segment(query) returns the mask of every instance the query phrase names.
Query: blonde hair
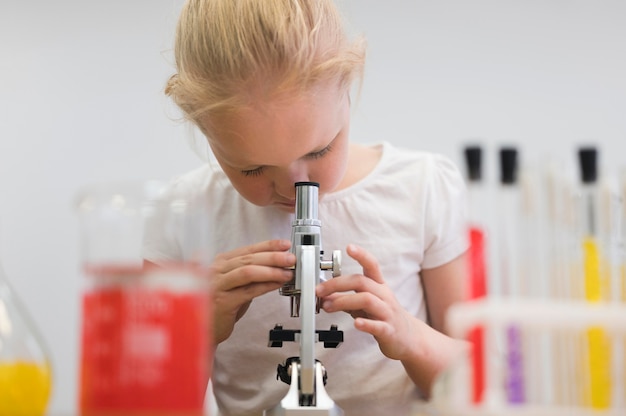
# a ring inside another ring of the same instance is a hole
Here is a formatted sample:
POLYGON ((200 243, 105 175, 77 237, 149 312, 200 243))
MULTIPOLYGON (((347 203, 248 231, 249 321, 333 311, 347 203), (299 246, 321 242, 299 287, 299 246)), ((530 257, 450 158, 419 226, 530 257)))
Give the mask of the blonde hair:
POLYGON ((337 80, 340 88, 348 89, 355 79, 361 80, 365 57, 365 43, 362 37, 350 42, 344 30, 342 19, 332 0, 186 0, 178 22, 174 50, 177 73, 169 79, 165 91, 182 110, 186 117, 198 124, 199 119, 221 112, 236 110, 248 104, 252 95, 268 99, 280 93, 299 93, 308 91, 318 83, 337 80))

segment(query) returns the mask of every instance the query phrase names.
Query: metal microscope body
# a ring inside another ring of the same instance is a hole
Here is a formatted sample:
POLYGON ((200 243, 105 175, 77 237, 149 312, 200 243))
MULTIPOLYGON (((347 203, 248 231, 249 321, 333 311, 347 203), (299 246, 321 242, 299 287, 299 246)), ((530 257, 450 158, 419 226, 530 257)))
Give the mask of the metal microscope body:
POLYGON ((325 391, 326 372, 321 363, 315 359, 315 341, 322 341, 327 348, 337 347, 343 340, 343 333, 334 325, 328 330, 315 330, 315 317, 319 310, 319 300, 315 294, 315 287, 323 278, 324 270, 332 270, 334 276, 340 275, 341 251, 334 251, 332 261, 322 261, 323 252, 321 242, 321 223, 318 218, 318 184, 314 182, 296 182, 296 215, 292 225, 292 244, 291 251, 297 256, 293 279, 279 291, 282 295, 291 297, 291 316, 300 318, 301 326, 299 330, 288 330, 277 324, 269 334, 269 347, 281 347, 284 341, 300 341, 300 356, 288 358, 284 365, 278 365, 278 377, 291 386, 287 394, 276 407, 265 412, 266 416, 324 415, 340 416, 344 413, 332 400, 325 391))

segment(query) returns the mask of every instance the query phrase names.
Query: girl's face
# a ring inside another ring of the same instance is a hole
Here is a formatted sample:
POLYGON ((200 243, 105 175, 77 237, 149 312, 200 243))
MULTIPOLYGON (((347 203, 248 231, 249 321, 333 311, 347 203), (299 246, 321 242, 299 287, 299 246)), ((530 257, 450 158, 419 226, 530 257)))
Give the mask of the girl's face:
POLYGON ((215 157, 235 188, 245 199, 258 206, 275 206, 285 211, 293 212, 295 205, 295 183, 301 181, 311 181, 320 183, 320 198, 326 193, 339 189, 347 168, 350 107, 348 93, 333 83, 317 88, 309 94, 265 102, 257 100, 255 106, 246 108, 211 121, 210 125, 204 125, 205 131, 211 131, 209 143, 215 157))

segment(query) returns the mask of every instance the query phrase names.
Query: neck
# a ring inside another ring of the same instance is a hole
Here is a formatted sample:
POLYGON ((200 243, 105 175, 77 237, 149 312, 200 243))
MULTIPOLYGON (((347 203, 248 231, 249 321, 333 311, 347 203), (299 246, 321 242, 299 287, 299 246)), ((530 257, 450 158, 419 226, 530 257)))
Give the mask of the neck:
POLYGON ((356 143, 351 143, 349 149, 348 160, 348 164, 345 175, 336 190, 341 190, 351 186, 364 178, 370 173, 371 173, 378 163, 382 154, 381 148, 377 147, 367 146, 356 143))

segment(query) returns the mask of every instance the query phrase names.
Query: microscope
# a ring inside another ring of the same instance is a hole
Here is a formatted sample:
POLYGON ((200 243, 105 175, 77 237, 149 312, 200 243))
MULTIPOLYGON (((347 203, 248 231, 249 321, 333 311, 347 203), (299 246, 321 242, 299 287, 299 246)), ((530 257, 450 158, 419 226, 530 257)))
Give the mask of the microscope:
POLYGON ((324 415, 335 416, 342 416, 343 412, 326 393, 325 386, 327 377, 325 368, 315 357, 314 343, 323 342, 325 348, 335 348, 343 342, 343 332, 338 330, 337 325, 331 325, 330 330, 315 330, 315 315, 320 311, 320 301, 315 294, 315 286, 324 279, 324 272, 331 269, 333 277, 341 274, 341 251, 335 250, 330 261, 322 259, 323 255, 321 240, 321 223, 318 217, 318 202, 319 184, 315 182, 296 182, 296 196, 295 218, 292 224, 291 250, 296 256, 294 278, 280 289, 280 295, 291 297, 291 317, 300 317, 301 329, 285 329, 279 323, 269 332, 269 347, 282 347, 283 342, 300 342, 300 357, 289 357, 284 364, 278 364, 277 377, 290 386, 287 394, 276 407, 265 412, 266 416, 324 415))

